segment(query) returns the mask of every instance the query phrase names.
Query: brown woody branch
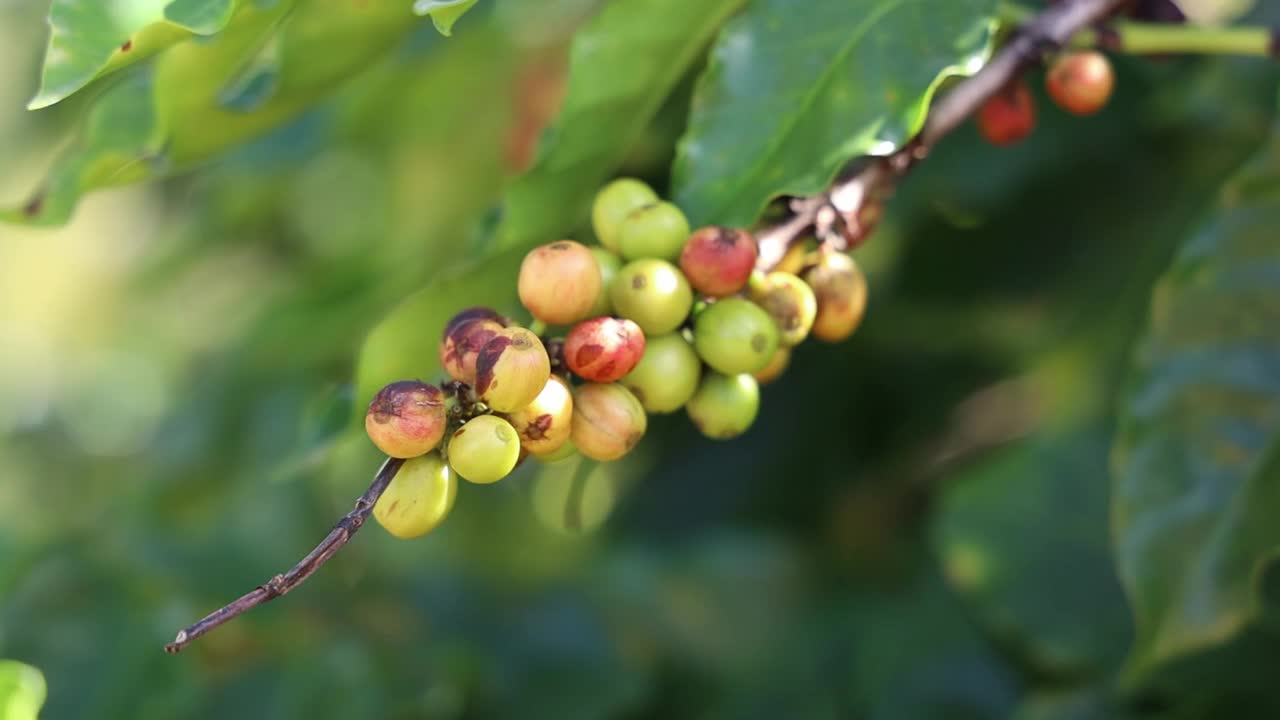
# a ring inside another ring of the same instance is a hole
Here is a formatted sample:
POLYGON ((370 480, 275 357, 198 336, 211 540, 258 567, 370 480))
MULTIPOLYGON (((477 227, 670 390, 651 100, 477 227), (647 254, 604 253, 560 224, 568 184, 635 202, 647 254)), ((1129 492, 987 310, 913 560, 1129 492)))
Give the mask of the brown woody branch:
POLYGON ((1018 77, 1024 69, 1040 60, 1045 52, 1065 46, 1076 33, 1105 19, 1126 4, 1126 0, 1063 0, 1028 21, 980 71, 958 83, 933 104, 922 129, 914 139, 888 156, 862 158, 850 165, 827 191, 810 197, 789 200, 789 218, 758 231, 757 238, 760 250, 757 266, 766 270, 777 266, 792 244, 814 234, 825 244, 843 250, 859 243, 872 228, 881 202, 897 180, 917 162, 926 157, 935 144, 978 110, 985 101, 1018 77))
POLYGON ((171 654, 179 652, 196 639, 251 609, 286 594, 308 578, 344 546, 362 526, 393 477, 405 461, 401 459, 388 458, 377 472, 369 488, 357 500, 353 509, 340 519, 324 540, 286 573, 275 576, 252 591, 178 632, 173 642, 165 645, 165 651, 171 654))

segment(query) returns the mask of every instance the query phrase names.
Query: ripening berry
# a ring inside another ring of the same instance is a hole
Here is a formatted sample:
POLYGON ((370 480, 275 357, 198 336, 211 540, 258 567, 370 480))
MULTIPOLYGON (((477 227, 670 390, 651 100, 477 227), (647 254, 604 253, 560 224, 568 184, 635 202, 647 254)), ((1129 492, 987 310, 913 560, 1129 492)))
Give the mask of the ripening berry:
POLYGON ((1058 106, 1076 115, 1093 115, 1105 106, 1114 89, 1115 79, 1111 63, 1106 56, 1096 51, 1069 52, 1058 58, 1050 67, 1046 75, 1046 86, 1049 94, 1058 106))
POLYGON ((688 221, 684 213, 674 204, 667 202, 658 202, 635 209, 625 217, 617 233, 619 252, 627 260, 654 258, 672 261, 677 261, 690 234, 688 221))
POLYGON ((588 383, 576 388, 574 392, 574 409, 572 423, 571 440, 581 454, 598 461, 611 461, 619 458, 631 451, 642 438, 647 428, 647 418, 640 402, 622 385, 615 383, 606 384, 588 383))
POLYGON ((618 315, 635 321, 646 335, 660 335, 672 332, 684 322, 693 306, 693 293, 688 281, 678 268, 666 261, 653 259, 632 261, 622 268, 612 284, 610 292, 615 311, 618 315))
POLYGON ((595 197, 592 209, 592 222, 594 231, 601 244, 613 251, 618 251, 618 232, 625 217, 638 208, 658 202, 658 196, 648 185, 639 180, 628 178, 621 178, 611 182, 602 188, 595 197))
POLYGON ((493 483, 507 476, 515 467, 521 456, 521 445, 516 431, 508 421, 494 415, 481 415, 471 419, 455 432, 448 442, 447 451, 449 464, 458 475, 471 482, 479 484, 493 483))
POLYGON ((635 368, 620 381, 641 403, 646 412, 654 414, 664 414, 674 412, 684 406, 696 391, 701 375, 701 361, 691 344, 679 333, 673 333, 647 339, 644 355, 635 368))
POLYGON ((569 439, 573 406, 571 391, 567 383, 553 374, 533 402, 505 416, 516 431, 522 448, 533 455, 541 457, 558 451, 569 439))
POLYGON ((367 434, 380 451, 397 458, 410 458, 422 455, 434 449, 442 439, 446 428, 446 409, 442 391, 437 387, 417 381, 402 381, 388 384, 375 395, 368 408, 365 421, 367 434))
POLYGON ((594 246, 589 248, 597 262, 602 278, 601 291, 588 317, 599 317, 613 314, 613 308, 609 290, 614 279, 623 265, 618 255, 601 246, 594 246))
POLYGON ((528 253, 523 260, 518 277, 518 292, 521 303, 536 319, 551 325, 568 325, 588 317, 602 290, 602 276, 594 256, 586 246, 570 240, 562 240, 538 247, 528 253))
POLYGON ((447 339, 458 327, 472 320, 482 319, 494 321, 505 327, 512 325, 512 321, 489 307, 475 306, 463 310, 454 315, 445 325, 442 335, 442 341, 447 339))
POLYGON ((987 141, 994 145, 1004 146, 1016 143, 1027 137, 1035 126, 1035 108, 1033 98, 1025 83, 1016 81, 1001 90, 986 101, 980 109, 976 119, 979 131, 987 141))
POLYGON ((772 382, 782 375, 789 365, 791 354, 791 347, 780 346, 773 356, 765 367, 753 374, 759 384, 767 384, 772 382))
POLYGON ((492 409, 499 412, 513 412, 531 403, 542 390, 550 376, 550 360, 541 340, 527 328, 514 327, 501 330, 482 348, 477 357, 474 387, 477 397, 492 409))
POLYGON ((393 477, 374 507, 373 514, 378 523, 392 535, 404 539, 422 536, 436 527, 448 515, 456 499, 457 484, 455 476, 437 451, 427 455, 407 460, 393 477))
POLYGON ((706 374, 694 396, 687 405, 687 413, 702 434, 713 439, 728 439, 742 435, 753 423, 759 410, 759 390, 757 381, 749 374, 726 375, 713 372, 706 374))
POLYGON ((710 367, 724 374, 753 373, 765 367, 773 356, 779 345, 778 327, 768 313, 750 301, 740 298, 726 298, 716 302, 696 317, 694 328, 694 342, 697 353, 710 367))
POLYGON ((702 295, 713 297, 725 297, 736 293, 746 286, 757 259, 758 249, 755 239, 746 231, 721 227, 704 227, 693 233, 688 239, 681 253, 679 263, 690 284, 702 295))
POLYGON ((616 381, 632 370, 640 360, 645 351, 645 336, 638 325, 631 320, 608 317, 599 317, 581 322, 572 329, 565 340, 564 357, 570 369, 581 378, 594 382, 607 383, 616 381))
POLYGON ((838 342, 846 338, 854 332, 862 320, 867 300, 867 288, 865 276, 852 258, 842 253, 830 253, 805 274, 805 280, 813 289, 819 305, 811 335, 827 342, 838 342))
POLYGON ((492 319, 477 318, 463 321, 451 327, 440 346, 440 359, 442 367, 455 380, 469 384, 475 384, 476 361, 480 350, 504 328, 503 324, 492 319))
POLYGON ((816 298, 811 288, 803 281, 793 274, 775 271, 767 274, 758 282, 753 281, 750 287, 749 297, 772 317, 779 330, 779 342, 785 346, 793 346, 802 342, 808 335, 813 325, 817 309, 816 298))

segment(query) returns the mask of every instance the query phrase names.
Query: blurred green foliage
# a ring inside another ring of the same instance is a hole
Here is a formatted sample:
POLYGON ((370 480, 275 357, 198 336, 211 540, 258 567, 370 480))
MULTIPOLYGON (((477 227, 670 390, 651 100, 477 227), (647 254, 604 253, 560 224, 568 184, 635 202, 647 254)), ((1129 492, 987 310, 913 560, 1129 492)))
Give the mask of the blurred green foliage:
MULTIPOLYGON (((1012 150, 993 150, 964 127, 904 181, 873 241, 855 255, 872 277, 867 324, 845 345, 800 347, 785 378, 765 390, 762 417, 744 440, 703 441, 682 416, 654 418, 648 438, 627 460, 578 473, 574 462, 527 467, 497 486, 465 486, 445 526, 422 541, 402 542, 372 526, 301 589, 216 631, 176 658, 159 650, 176 629, 294 563, 364 489, 378 459, 351 422, 377 384, 404 375, 435 376, 438 329, 457 308, 482 301, 514 313, 514 271, 524 246, 580 231, 591 190, 611 174, 638 174, 664 190, 690 118, 727 123, 744 138, 768 130, 767 107, 717 118, 703 67, 779 2, 481 1, 444 38, 401 3, 247 2, 237 2, 227 30, 209 40, 153 35, 155 57, 128 68, 108 54, 76 71, 88 88, 34 114, 22 109, 39 88, 46 2, 0 4, 0 206, 22 209, 43 188, 39 226, 0 226, 0 654, 40 669, 49 686, 41 718, 713 718, 1034 719, 1275 717, 1280 704, 1269 670, 1277 660, 1273 578, 1277 362, 1276 116, 1280 69, 1264 60, 1118 59, 1119 92, 1107 110, 1086 122, 1043 106, 1037 134, 1012 150), (275 30, 246 39, 235 25, 297 5, 275 30), (74 207, 82 190, 148 176, 168 179, 90 195, 74 207)), ((26 720, 45 686, 26 665, 0 663, 0 718, 26 720)), ((943 57, 919 53, 934 77, 982 45, 972 34, 943 57)), ((853 78, 900 72, 869 45, 853 78)), ((814 50, 780 42, 778 68, 814 50)), ((917 106, 891 98, 879 112, 897 117, 917 106)), ((743 139, 729 149, 745 160, 761 155, 743 139)), ((1248 21, 1280 22, 1262 3, 1248 21)))

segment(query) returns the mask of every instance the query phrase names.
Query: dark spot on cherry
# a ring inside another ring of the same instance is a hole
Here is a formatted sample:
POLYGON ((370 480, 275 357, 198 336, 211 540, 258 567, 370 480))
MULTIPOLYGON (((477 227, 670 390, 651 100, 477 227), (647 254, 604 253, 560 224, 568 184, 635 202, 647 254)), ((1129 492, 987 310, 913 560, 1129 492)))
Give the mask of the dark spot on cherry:
POLYGON ((750 344, 753 350, 758 353, 763 353, 767 347, 767 340, 763 334, 757 333, 752 336, 750 344))
POLYGON ((131 39, 123 43, 120 47, 120 52, 127 52, 131 51, 133 47, 133 43, 131 39))
POLYGON ((585 366, 589 365, 601 356, 604 352, 603 346, 596 344, 589 344, 580 348, 575 355, 575 361, 580 366, 585 366))
POLYGON ((642 275, 637 275, 632 278, 631 285, 634 290, 644 290, 647 286, 647 279, 642 275))

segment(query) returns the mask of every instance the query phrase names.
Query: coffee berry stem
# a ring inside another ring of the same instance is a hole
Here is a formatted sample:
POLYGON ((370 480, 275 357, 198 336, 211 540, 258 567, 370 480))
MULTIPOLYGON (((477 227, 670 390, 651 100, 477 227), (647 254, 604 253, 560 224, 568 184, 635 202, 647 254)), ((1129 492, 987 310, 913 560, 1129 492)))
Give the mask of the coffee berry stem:
MULTIPOLYGON (((1121 19, 1115 19, 1098 28, 1085 28, 1076 33, 1062 46, 1080 49, 1097 48, 1119 53, 1139 55, 1168 54, 1197 54, 1272 57, 1280 56, 1280 49, 1275 41, 1279 29, 1257 26, 1218 26, 1145 22, 1121 19)), ((998 14, 1002 24, 1014 27, 1021 26, 1036 16, 1035 11, 1018 3, 1001 3, 998 14)))

